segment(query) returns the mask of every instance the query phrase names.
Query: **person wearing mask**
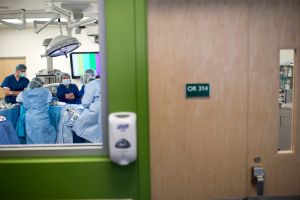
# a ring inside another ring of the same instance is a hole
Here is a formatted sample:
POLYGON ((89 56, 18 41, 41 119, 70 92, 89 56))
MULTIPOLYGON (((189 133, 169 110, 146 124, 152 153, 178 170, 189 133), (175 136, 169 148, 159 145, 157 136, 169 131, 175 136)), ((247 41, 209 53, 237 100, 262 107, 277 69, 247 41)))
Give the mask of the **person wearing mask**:
POLYGON ((72 84, 71 81, 70 76, 68 73, 64 73, 61 77, 61 84, 58 86, 57 91, 57 96, 60 101, 69 104, 81 104, 81 99, 83 95, 84 91, 84 86, 82 87, 80 91, 79 90, 76 84, 72 84))
POLYGON ((76 133, 73 136, 73 143, 87 142, 98 143, 102 141, 101 135, 100 100, 100 80, 96 80, 96 75, 94 69, 87 69, 83 77, 83 84, 85 84, 85 91, 81 101, 82 105, 84 109, 77 120, 75 121, 72 130, 76 133))
POLYGON ((80 105, 70 105, 65 107, 62 111, 59 126, 57 141, 58 144, 65 143, 98 143, 102 142, 101 130, 100 103, 100 80, 96 80, 95 70, 91 69, 87 69, 81 79, 82 83, 85 85, 84 94, 81 101, 83 103, 80 105))
POLYGON ((49 104, 52 100, 52 96, 49 90, 43 87, 43 83, 41 79, 36 77, 32 79, 27 89, 22 92, 18 95, 16 100, 24 105, 26 112, 25 116, 26 130, 26 144, 55 144, 57 135, 55 128, 51 125, 48 112, 49 104))
POLYGON ((4 80, 1 85, 1 88, 3 88, 3 91, 5 95, 5 99, 6 103, 12 103, 12 104, 16 103, 16 99, 17 95, 27 87, 29 83, 29 81, 25 76, 25 75, 27 68, 24 64, 18 64, 16 67, 15 72, 14 74, 7 76, 4 80))

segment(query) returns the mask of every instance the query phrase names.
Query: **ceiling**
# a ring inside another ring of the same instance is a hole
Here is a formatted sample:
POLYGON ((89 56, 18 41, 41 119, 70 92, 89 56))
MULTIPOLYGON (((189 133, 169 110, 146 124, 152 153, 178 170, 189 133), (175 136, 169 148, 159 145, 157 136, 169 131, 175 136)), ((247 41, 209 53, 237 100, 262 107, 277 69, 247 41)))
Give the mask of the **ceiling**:
POLYGON ((0 11, 7 10, 11 10, 20 9, 22 8, 26 10, 40 9, 44 9, 45 7, 45 2, 42 0, 21 0, 23 1, 17 0, 1 0, 0 3, 0 11))
POLYGON ((52 2, 57 5, 61 4, 62 3, 68 3, 72 4, 81 3, 89 3, 90 5, 89 10, 88 8, 87 12, 93 12, 97 11, 97 0, 1 0, 0 3, 0 11, 20 9, 31 10, 44 10, 46 7, 46 2, 52 2))
MULTIPOLYGON (((19 14, 20 9, 24 9, 26 14, 27 23, 31 23, 33 20, 31 19, 47 18, 51 18, 53 15, 53 11, 49 9, 49 3, 51 3, 55 6, 71 12, 78 12, 82 13, 84 18, 98 15, 98 8, 97 4, 98 0, 0 0, 0 19, 6 20, 7 19, 20 19, 20 12, 19 14)), ((61 18, 65 18, 67 17, 61 14, 61 18)), ((4 27, 6 25, 1 24, 0 27, 4 27)), ((74 21, 76 20, 71 20, 74 21)))

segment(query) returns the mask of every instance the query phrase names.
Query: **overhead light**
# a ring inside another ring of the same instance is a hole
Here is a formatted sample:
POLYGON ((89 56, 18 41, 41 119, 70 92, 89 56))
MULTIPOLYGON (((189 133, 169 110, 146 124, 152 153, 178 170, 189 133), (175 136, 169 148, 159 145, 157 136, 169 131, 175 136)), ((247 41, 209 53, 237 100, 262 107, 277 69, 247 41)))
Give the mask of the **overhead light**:
POLYGON ((10 23, 16 24, 20 24, 23 22, 21 20, 17 19, 3 19, 3 21, 10 23))
POLYGON ((10 22, 5 19, 1 19, 0 17, 0 23, 17 29, 21 30, 26 28, 26 13, 24 9, 20 9, 20 10, 5 11, 3 12, 8 13, 17 12, 15 13, 20 14, 20 17, 21 21, 16 19, 14 19, 11 21, 10 22), (15 21, 16 20, 18 21, 15 21), (15 22, 17 23, 14 23, 15 22))
MULTIPOLYGON (((40 56, 43 57, 47 57, 45 56, 51 57, 55 57, 59 56, 64 55, 67 57, 67 54, 73 51, 79 47, 80 47, 81 43, 79 42, 77 38, 71 37, 72 36, 68 35, 69 36, 63 35, 62 31, 60 18, 58 18, 58 21, 61 35, 55 37, 50 43, 46 49, 46 53, 40 56)), ((53 16, 52 19, 53 20, 57 17, 53 16)), ((71 32, 67 33, 70 34, 70 33, 71 32)))
MULTIPOLYGON (((35 20, 38 23, 48 22, 51 18, 27 18, 26 21, 26 23, 34 23, 35 20)), ((21 20, 17 19, 3 19, 4 22, 7 22, 11 24, 22 24, 23 22, 21 20)), ((60 20, 63 22, 67 22, 67 20, 63 19, 60 20)), ((57 22, 57 20, 54 21, 57 22)))
POLYGON ((51 57, 55 57, 59 56, 64 55, 67 57, 67 54, 73 51, 79 47, 80 47, 81 43, 79 42, 77 38, 72 37, 68 36, 61 35, 56 37, 55 37, 50 43, 46 51, 47 52, 40 57, 44 57, 48 56, 51 57))
MULTIPOLYGON (((49 21, 51 18, 28 18, 27 17, 26 22, 31 23, 35 22, 33 21, 45 22, 49 21)), ((10 23, 19 24, 23 23, 22 22, 22 21, 18 19, 4 19, 2 20, 10 23)), ((66 22, 68 21, 62 18, 61 21, 62 22, 66 22)), ((55 21, 57 22, 57 18, 55 21)))

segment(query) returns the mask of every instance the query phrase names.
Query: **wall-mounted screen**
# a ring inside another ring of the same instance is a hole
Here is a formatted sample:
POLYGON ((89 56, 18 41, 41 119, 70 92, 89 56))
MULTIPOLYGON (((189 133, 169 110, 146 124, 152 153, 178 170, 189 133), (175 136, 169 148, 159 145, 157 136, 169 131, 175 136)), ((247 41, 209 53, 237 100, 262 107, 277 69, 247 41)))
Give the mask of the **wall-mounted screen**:
POLYGON ((79 78, 83 75, 85 70, 91 68, 95 70, 97 74, 97 76, 98 78, 101 74, 100 55, 100 53, 98 52, 74 52, 70 54, 70 59, 72 78, 74 79, 79 78))

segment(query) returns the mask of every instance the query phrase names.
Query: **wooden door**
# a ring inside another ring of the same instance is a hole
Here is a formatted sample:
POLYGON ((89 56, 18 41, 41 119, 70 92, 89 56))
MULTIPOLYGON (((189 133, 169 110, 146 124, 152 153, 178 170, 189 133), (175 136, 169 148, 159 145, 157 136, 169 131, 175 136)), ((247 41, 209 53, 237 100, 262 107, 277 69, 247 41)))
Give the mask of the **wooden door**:
POLYGON ((262 159, 260 164, 265 168, 265 195, 271 196, 288 195, 300 195, 300 80, 300 10, 300 0, 149 0, 148 34, 149 56, 151 170, 152 199, 163 200, 191 199, 204 200, 252 196, 256 196, 256 189, 251 183, 251 167, 255 164, 253 158, 259 155, 262 159), (292 152, 277 153, 279 112, 278 105, 279 65, 279 50, 281 49, 296 49, 294 110, 293 121, 293 147, 292 152), (209 98, 196 98, 190 99, 185 97, 185 87, 186 83, 209 83, 211 87, 211 94, 209 98))
POLYGON ((249 86, 248 140, 248 158, 247 191, 247 195, 256 195, 255 188, 251 184, 250 177, 252 165, 256 165, 253 159, 258 155, 261 159, 261 164, 265 169, 265 195, 271 196, 286 195, 300 195, 300 96, 300 4, 300 0, 251 0, 249 4, 249 86), (293 142, 292 151, 288 152, 278 152, 279 113, 278 104, 279 66, 279 53, 280 49, 296 49, 294 73, 295 78, 294 91, 295 93, 293 101, 294 105, 293 118, 293 142))
MULTIPOLYGON (((0 58, 0 84, 2 83, 5 77, 13 73, 15 73, 14 72, 16 65, 21 64, 25 64, 26 62, 26 58, 24 57, 9 57, 5 58, 0 58)), ((3 98, 4 96, 4 95, 1 89, 0 92, 0 98, 3 98)))
POLYGON ((149 19, 148 23, 149 35, 149 74, 150 96, 151 164, 152 200, 181 200, 185 199, 202 200, 216 199, 224 197, 238 197, 245 196, 246 167, 247 100, 248 22, 247 2, 238 0, 223 1, 217 0, 149 0, 149 19), (210 83, 211 93, 210 98, 198 98, 186 99, 185 94, 185 87, 186 83, 210 83))

